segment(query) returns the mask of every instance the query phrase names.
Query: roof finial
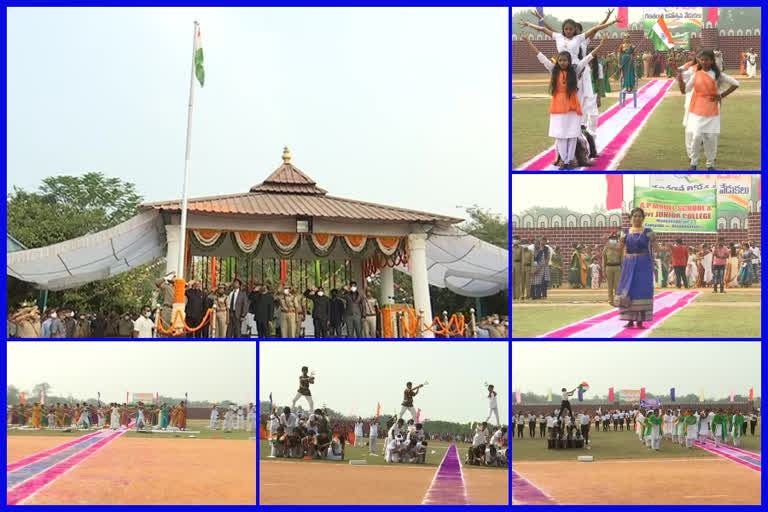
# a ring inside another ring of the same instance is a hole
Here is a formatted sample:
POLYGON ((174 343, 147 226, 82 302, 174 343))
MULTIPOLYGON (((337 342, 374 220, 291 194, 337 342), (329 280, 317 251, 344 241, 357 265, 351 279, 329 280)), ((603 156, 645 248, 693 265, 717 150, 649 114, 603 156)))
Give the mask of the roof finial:
POLYGON ((282 156, 284 163, 285 164, 289 164, 291 159, 291 153, 288 147, 289 146, 284 146, 284 148, 282 156))

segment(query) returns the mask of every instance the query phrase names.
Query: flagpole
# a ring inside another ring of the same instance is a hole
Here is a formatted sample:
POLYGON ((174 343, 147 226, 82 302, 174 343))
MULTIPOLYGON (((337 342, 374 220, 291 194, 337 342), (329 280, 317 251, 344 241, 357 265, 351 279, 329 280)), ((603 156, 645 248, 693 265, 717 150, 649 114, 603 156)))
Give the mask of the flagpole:
POLYGON ((193 49, 191 61, 187 130, 185 153, 184 176, 181 211, 180 238, 181 242, 178 257, 177 274, 177 278, 184 279, 184 264, 185 256, 188 195, 191 136, 194 96, 195 60, 197 33, 200 24, 195 20, 193 26, 193 49))

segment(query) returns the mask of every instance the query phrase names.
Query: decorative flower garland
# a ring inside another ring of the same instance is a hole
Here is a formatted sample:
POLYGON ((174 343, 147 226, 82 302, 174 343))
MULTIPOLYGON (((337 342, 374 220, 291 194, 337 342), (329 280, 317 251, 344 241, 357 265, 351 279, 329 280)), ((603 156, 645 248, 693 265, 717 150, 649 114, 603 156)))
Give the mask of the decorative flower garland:
POLYGON ((302 238, 298 233, 272 233, 269 237, 270 242, 274 250, 281 259, 291 259, 296 254, 300 247, 302 238))
POLYGON ((212 252, 222 245, 226 237, 222 236, 222 232, 217 232, 205 230, 190 230, 192 236, 186 236, 189 243, 196 251, 204 254, 212 252), (215 233, 215 235, 211 235, 211 233, 215 233))
POLYGON ((238 256, 243 256, 256 255, 261 251, 266 235, 259 232, 250 231, 230 232, 230 237, 232 241, 232 245, 238 256))
MULTIPOLYGON (((213 313, 214 309, 208 309, 200 324, 195 327, 190 327, 186 322, 181 310, 177 310, 171 324, 173 325, 179 318, 184 328, 183 332, 188 333, 198 331, 208 323, 213 313)), ((162 322, 162 316, 160 315, 157 320, 157 329, 160 333, 168 335, 175 335, 175 329, 171 326, 168 330, 164 328, 162 322)))
POLYGON ((335 248, 339 237, 327 234, 311 234, 306 235, 308 246, 313 254, 318 257, 324 258, 330 255, 335 248))

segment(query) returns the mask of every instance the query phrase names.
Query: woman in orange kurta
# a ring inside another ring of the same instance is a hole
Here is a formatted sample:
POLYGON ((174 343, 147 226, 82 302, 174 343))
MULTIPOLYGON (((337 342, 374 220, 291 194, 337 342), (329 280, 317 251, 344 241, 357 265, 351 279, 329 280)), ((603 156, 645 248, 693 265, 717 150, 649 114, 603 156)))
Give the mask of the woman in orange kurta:
POLYGON ((37 403, 35 403, 32 409, 32 417, 31 415, 32 423, 32 428, 41 428, 42 411, 40 405, 37 403))
POLYGON ((186 406, 183 401, 177 407, 177 419, 176 426, 181 430, 186 429, 186 406))
POLYGON ((582 110, 578 97, 578 77, 594 57, 604 43, 605 39, 601 39, 600 43, 591 53, 574 65, 571 53, 567 51, 561 51, 557 56, 555 65, 539 51, 527 35, 523 34, 522 38, 527 41, 532 50, 536 52, 538 61, 551 73, 549 92, 552 96, 549 111, 550 115, 549 136, 555 138, 555 146, 558 154, 563 163, 560 169, 572 169, 578 166, 575 158, 577 141, 581 134, 581 126, 582 110))
POLYGON ((746 52, 741 50, 740 55, 740 74, 742 75, 746 75, 745 62, 746 56, 746 52))

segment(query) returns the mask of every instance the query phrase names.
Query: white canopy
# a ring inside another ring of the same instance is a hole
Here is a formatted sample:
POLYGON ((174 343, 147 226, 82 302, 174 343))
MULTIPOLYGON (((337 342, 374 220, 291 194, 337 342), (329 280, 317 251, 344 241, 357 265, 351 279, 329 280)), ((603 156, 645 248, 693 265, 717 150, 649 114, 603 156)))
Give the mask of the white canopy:
MULTIPOLYGON (((471 297, 483 297, 493 295, 509 287, 508 251, 483 241, 453 226, 429 232, 426 245, 426 254, 429 284, 447 289, 459 295, 471 297)), ((408 272, 406 268, 397 268, 402 271, 408 272)))
POLYGON ((7 254, 7 275, 54 291, 75 287, 114 276, 141 265, 148 263, 164 255, 165 238, 163 226, 157 211, 149 211, 140 214, 112 228, 49 246, 10 253, 7 254))
MULTIPOLYGON (((166 243, 165 232, 158 212, 153 210, 144 212, 113 228, 42 248, 26 250, 7 254, 7 275, 53 290, 72 288, 114 276, 163 256, 166 243)), ((427 241, 426 252, 429 283, 464 296, 477 297, 489 296, 508 288, 508 251, 489 244, 452 226, 429 233, 427 241)))

